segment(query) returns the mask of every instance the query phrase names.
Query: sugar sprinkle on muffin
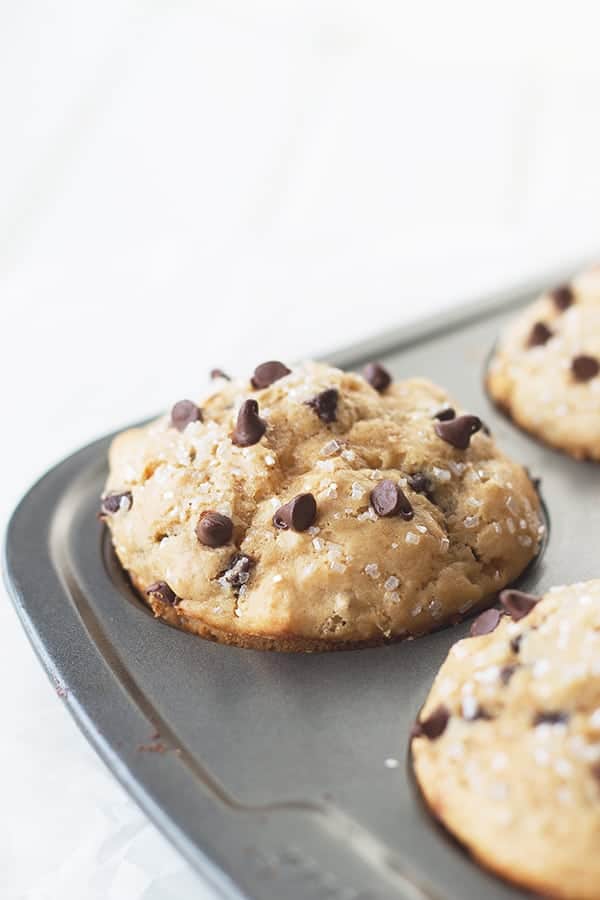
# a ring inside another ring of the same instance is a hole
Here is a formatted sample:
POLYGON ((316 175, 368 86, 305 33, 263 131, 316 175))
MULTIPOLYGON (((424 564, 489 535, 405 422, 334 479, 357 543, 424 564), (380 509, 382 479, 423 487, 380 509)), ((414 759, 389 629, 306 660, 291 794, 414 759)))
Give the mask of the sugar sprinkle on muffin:
POLYGON ((304 651, 365 646, 428 632, 463 617, 519 575, 537 553, 543 531, 538 495, 524 468, 503 455, 477 415, 459 410, 442 389, 420 378, 396 382, 380 363, 368 366, 364 376, 309 362, 292 370, 278 361, 268 361, 247 378, 229 381, 217 370, 217 390, 199 402, 184 400, 152 424, 119 434, 110 448, 110 472, 101 509, 118 557, 140 593, 160 618, 210 639, 252 647, 304 651))

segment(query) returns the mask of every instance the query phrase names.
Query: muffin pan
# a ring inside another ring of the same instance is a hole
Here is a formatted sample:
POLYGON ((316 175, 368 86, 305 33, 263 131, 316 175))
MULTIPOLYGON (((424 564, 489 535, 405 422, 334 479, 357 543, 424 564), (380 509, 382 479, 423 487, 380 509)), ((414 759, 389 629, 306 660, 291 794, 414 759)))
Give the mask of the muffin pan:
MULTIPOLYGON (((214 887, 217 896, 261 900, 494 900, 528 896, 479 868, 426 813, 413 784, 407 750, 409 730, 449 646, 468 631, 469 622, 414 640, 374 649, 312 655, 268 653, 213 644, 154 621, 121 572, 96 512, 107 469, 108 436, 77 452, 44 476, 23 499, 10 521, 5 546, 8 587, 23 624, 58 693, 109 768, 154 821, 214 887)), ((547 549, 518 582, 532 592, 597 576, 597 535, 600 531, 600 471, 595 464, 576 462, 537 443, 502 417, 485 395, 482 378, 486 360, 499 331, 517 307, 531 300, 544 284, 513 296, 496 298, 327 356, 330 362, 348 369, 378 358, 397 378, 423 374, 448 389, 466 409, 483 416, 501 447, 542 479, 541 492, 551 517, 547 549)))

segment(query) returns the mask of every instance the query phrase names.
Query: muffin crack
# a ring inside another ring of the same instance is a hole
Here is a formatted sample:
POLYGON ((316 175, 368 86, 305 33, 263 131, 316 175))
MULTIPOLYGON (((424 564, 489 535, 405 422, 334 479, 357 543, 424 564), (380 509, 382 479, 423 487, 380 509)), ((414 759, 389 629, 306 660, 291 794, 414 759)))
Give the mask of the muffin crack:
POLYGON ((224 382, 221 389, 203 400, 178 403, 174 423, 166 420, 119 435, 112 444, 107 490, 117 497, 131 484, 131 501, 106 500, 108 511, 103 514, 120 561, 141 588, 160 580, 181 600, 177 610, 163 612, 166 619, 179 614, 184 628, 227 635, 227 641, 251 642, 257 637, 297 649, 360 645, 423 633, 453 621, 520 574, 535 553, 534 530, 539 520, 539 499, 522 469, 503 455, 470 412, 464 413, 441 389, 420 378, 397 382, 376 363, 361 377, 315 363, 292 369, 274 360, 257 367, 252 379, 224 382), (248 570, 240 569, 235 553, 253 560, 248 570), (504 527, 510 497, 510 527, 504 527), (504 523, 495 530, 490 520, 504 523))

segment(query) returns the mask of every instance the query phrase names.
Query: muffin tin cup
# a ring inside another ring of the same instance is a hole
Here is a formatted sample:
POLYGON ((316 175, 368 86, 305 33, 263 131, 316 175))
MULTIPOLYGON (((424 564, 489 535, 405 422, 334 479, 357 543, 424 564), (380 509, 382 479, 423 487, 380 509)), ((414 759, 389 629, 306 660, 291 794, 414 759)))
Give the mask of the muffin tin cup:
MULTIPOLYGON (((19 617, 58 694, 108 767, 165 834, 214 887, 217 896, 258 900, 492 900, 529 896, 480 868, 426 812, 412 783, 407 735, 449 646, 468 632, 469 621, 421 638, 372 649, 309 655, 251 651, 211 643, 153 620, 115 561, 106 532, 95 516, 107 471, 108 436, 79 451, 45 475, 22 500, 8 526, 5 549, 6 581, 19 617)), ((517 307, 531 300, 551 279, 526 290, 473 305, 328 356, 328 362, 355 369, 378 358, 397 378, 423 375, 442 385, 468 410, 483 417, 501 448, 542 479, 541 492, 552 521, 547 549, 517 582, 522 589, 540 593, 551 586, 597 577, 600 522, 600 467, 577 462, 536 442, 508 422, 486 397, 483 381, 486 358, 498 334, 517 307)))

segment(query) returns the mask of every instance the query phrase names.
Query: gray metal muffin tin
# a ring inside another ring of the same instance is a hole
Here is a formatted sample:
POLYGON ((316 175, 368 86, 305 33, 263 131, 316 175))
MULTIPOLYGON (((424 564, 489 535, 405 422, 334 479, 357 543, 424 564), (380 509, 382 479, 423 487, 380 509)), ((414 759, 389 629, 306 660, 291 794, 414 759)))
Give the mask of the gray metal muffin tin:
MULTIPOLYGON (((258 652, 213 644, 154 621, 122 575, 96 513, 107 468, 108 436, 79 451, 44 476, 23 499, 9 524, 5 550, 9 589, 21 621, 48 674, 76 721, 113 773, 160 828, 223 897, 262 900, 496 900, 527 896, 481 869, 424 811, 411 776, 406 744, 411 724, 450 645, 467 632, 468 622, 417 640, 369 650, 307 655, 258 652)), ((496 298, 328 357, 334 363, 351 369, 377 357, 398 377, 422 374, 447 387, 466 408, 483 416, 502 448, 542 477, 542 493, 550 512, 551 530, 547 551, 520 583, 526 589, 540 591, 552 585, 587 579, 599 574, 597 534, 600 530, 600 470, 592 464, 579 463, 548 449, 516 429, 492 407, 481 385, 486 358, 505 320, 538 290, 538 286, 517 296, 496 298)))

